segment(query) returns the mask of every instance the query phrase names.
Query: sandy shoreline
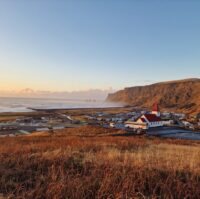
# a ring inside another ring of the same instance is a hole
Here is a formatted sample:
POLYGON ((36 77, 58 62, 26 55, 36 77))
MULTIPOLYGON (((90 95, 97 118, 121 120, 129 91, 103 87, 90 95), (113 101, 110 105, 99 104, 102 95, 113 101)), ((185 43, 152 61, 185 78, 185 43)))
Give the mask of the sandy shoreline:
POLYGON ((102 108, 98 107, 100 108, 76 108, 52 109, 32 109, 32 111, 28 112, 8 112, 0 113, 0 121, 14 120, 20 117, 32 117, 45 116, 53 114, 62 113, 74 116, 80 115, 84 115, 98 112, 102 112, 114 114, 121 113, 123 113, 136 110, 134 107, 106 107, 102 108))

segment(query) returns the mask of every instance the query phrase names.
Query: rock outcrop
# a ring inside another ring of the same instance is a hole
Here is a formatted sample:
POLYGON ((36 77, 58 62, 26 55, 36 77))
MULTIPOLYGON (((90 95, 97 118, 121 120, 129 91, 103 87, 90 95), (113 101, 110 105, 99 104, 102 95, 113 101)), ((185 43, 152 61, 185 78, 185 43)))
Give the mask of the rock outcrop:
POLYGON ((112 94, 108 94, 107 101, 116 102, 122 102, 128 105, 139 107, 151 108, 154 103, 157 102, 161 109, 168 111, 178 111, 188 113, 196 113, 200 112, 200 79, 191 79, 179 80, 175 81, 163 82, 150 85, 142 86, 129 87, 112 94))

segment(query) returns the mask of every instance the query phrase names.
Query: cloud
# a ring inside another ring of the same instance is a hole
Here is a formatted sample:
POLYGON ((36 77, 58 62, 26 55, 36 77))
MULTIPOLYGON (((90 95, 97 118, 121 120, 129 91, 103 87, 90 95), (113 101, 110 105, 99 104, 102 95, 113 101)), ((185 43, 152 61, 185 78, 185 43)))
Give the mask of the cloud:
POLYGON ((92 89, 81 91, 74 91, 70 92, 66 91, 62 92, 42 91, 36 91, 30 88, 25 88, 25 89, 18 91, 0 91, 0 96, 3 97, 17 97, 42 98, 57 98, 79 100, 103 100, 107 97, 108 93, 111 93, 115 91, 112 88, 103 90, 99 89, 92 89))

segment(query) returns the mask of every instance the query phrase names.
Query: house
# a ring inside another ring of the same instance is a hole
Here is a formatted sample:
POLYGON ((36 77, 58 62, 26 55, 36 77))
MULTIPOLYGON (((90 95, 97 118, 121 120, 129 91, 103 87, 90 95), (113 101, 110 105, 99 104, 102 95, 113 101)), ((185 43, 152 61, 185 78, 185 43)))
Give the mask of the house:
POLYGON ((150 128, 163 126, 163 122, 162 122, 161 118, 154 114, 144 114, 138 118, 135 122, 131 121, 127 121, 125 126, 130 128, 134 128, 138 129, 138 128, 142 129, 146 129, 150 128))
POLYGON ((174 124, 174 120, 164 119, 162 119, 162 122, 164 126, 170 126, 174 124))
POLYGON ((163 126, 163 122, 162 122, 161 118, 154 114, 145 114, 141 116, 142 121, 147 123, 149 128, 156 127, 158 127, 163 126))
POLYGON ((109 124, 111 128, 114 128, 115 127, 115 123, 112 122, 109 124))
POLYGON ((160 117, 160 113, 159 108, 157 103, 156 102, 153 106, 153 110, 148 114, 148 113, 143 114, 136 119, 136 121, 127 121, 125 124, 126 127, 130 128, 141 129, 145 129, 145 130, 149 128, 158 127, 164 126, 163 125, 163 123, 160 117))
POLYGON ((179 119, 180 120, 182 120, 186 118, 186 114, 180 113, 173 113, 173 116, 179 119))
POLYGON ((142 121, 135 121, 137 122, 132 121, 128 121, 126 122, 125 123, 125 127, 127 128, 138 129, 142 129, 147 130, 149 128, 147 123, 142 121))

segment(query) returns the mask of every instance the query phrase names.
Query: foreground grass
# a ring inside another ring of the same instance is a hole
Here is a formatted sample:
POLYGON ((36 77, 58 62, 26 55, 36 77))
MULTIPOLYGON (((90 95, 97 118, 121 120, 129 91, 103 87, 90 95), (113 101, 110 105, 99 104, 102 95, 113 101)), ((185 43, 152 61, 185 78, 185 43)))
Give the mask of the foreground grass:
POLYGON ((0 191, 5 197, 16 198, 39 198, 97 198, 199 198, 200 194, 200 146, 198 142, 171 140, 164 140, 152 138, 136 137, 111 136, 110 134, 119 133, 113 130, 109 131, 101 128, 89 127, 82 127, 82 128, 60 131, 54 135, 36 136, 28 137, 4 138, 0 139, 0 191))

